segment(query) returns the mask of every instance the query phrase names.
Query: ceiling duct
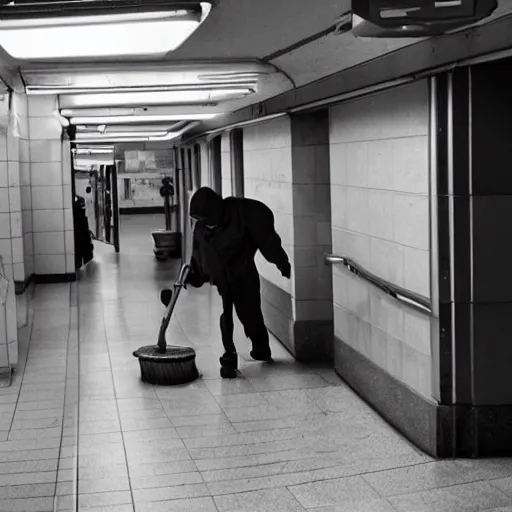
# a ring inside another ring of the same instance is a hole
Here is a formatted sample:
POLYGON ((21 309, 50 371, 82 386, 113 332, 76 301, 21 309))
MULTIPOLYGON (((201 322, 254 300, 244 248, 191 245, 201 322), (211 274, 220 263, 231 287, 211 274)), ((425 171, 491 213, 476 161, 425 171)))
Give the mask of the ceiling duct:
POLYGON ((491 15, 498 6, 498 0, 352 0, 353 22, 353 33, 356 37, 379 38, 396 38, 429 37, 445 34, 445 33, 471 25, 491 15))

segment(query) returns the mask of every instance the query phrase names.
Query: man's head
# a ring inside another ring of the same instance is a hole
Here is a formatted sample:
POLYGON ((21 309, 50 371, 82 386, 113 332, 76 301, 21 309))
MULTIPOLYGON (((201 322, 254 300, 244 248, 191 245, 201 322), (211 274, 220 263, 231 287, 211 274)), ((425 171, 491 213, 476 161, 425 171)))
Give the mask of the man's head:
POLYGON ((194 194, 191 200, 190 207, 190 216, 197 220, 204 220, 206 225, 209 227, 214 227, 220 224, 223 215, 224 207, 222 197, 210 188, 208 187, 200 187, 194 194))

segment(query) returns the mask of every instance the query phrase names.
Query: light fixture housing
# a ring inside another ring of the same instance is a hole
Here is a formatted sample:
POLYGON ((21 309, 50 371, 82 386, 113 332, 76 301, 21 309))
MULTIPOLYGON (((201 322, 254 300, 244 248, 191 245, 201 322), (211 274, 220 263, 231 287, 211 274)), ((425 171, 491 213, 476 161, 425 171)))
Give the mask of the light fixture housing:
POLYGON ((14 1, 0 6, 0 45, 14 58, 28 60, 83 58, 98 58, 153 55, 162 55, 179 47, 199 26, 207 17, 211 9, 211 3, 207 2, 138 1, 129 2, 96 0, 84 2, 69 1, 20 3, 14 1))
POLYGON ((77 141, 84 139, 94 139, 117 138, 128 137, 132 138, 137 137, 162 137, 166 136, 170 132, 163 130, 159 131, 148 131, 126 132, 103 132, 105 133, 93 132, 77 133, 75 137, 77 141))
MULTIPOLYGON (((147 115, 107 116, 75 117, 70 117, 70 124, 75 125, 120 125, 146 123, 177 122, 180 121, 200 121, 213 119, 220 114, 183 114, 181 115, 147 115)), ((66 115, 64 111, 61 111, 62 115, 66 115)))
POLYGON ((254 93, 254 89, 244 87, 234 88, 212 89, 157 92, 106 93, 92 94, 64 95, 60 96, 60 108, 93 107, 140 106, 157 105, 165 105, 182 104, 189 105, 195 103, 206 103, 224 100, 224 101, 242 98, 250 94, 254 93))

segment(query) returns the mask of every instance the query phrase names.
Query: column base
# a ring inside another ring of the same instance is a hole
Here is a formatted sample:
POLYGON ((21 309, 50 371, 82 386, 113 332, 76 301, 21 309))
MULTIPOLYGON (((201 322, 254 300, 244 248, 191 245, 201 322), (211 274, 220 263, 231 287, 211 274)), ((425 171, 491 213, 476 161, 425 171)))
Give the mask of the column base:
POLYGON ((272 334, 287 348, 297 361, 307 363, 333 361, 333 338, 334 328, 332 320, 293 320, 293 298, 286 292, 264 278, 260 278, 262 291, 262 309, 267 327, 272 334))

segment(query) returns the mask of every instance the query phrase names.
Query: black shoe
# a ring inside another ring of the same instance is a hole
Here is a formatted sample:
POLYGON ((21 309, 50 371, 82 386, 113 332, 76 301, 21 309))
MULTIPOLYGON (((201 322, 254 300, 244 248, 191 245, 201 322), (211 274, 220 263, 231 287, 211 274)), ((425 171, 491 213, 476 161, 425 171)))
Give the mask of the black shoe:
POLYGON ((271 362, 273 361, 272 356, 270 350, 269 351, 265 351, 251 350, 250 355, 254 360, 258 361, 271 362))
POLYGON ((170 303, 172 298, 172 290, 170 289, 165 289, 161 291, 160 295, 160 299, 163 305, 167 307, 170 303))
POLYGON ((238 368, 238 357, 236 352, 225 352, 219 359, 219 361, 222 367, 231 370, 237 370, 238 368))

